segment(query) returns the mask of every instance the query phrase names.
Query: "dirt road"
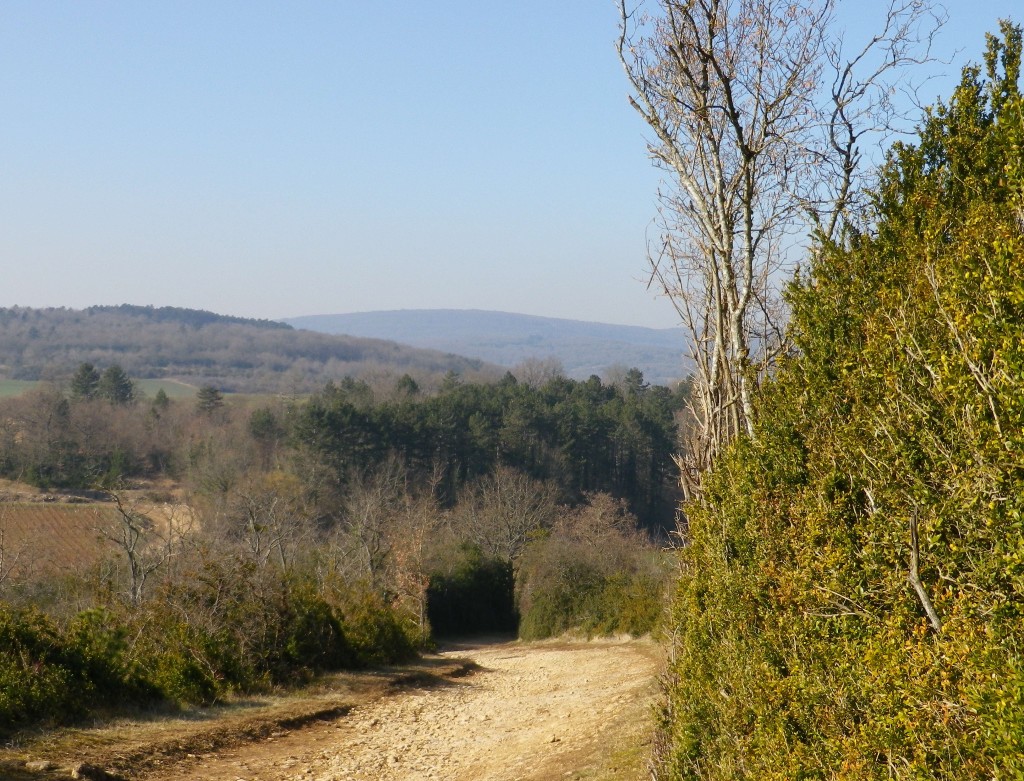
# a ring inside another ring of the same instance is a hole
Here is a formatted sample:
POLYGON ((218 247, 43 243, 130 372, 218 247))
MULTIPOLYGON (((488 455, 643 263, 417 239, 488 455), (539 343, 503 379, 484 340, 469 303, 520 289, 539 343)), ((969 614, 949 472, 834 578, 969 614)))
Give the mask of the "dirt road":
POLYGON ((449 781, 580 779, 643 779, 643 761, 658 663, 657 647, 642 641, 596 641, 588 643, 507 644, 453 649, 446 655, 472 659, 481 668, 471 675, 429 688, 410 689, 355 707, 342 718, 275 735, 258 743, 194 758, 145 775, 147 781, 416 781, 427 779, 449 781))

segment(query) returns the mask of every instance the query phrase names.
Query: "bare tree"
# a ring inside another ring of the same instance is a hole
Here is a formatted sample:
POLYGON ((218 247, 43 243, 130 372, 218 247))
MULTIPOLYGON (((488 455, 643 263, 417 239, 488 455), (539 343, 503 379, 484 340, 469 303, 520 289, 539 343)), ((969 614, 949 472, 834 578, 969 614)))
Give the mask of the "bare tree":
POLYGON ((620 1, 619 56, 633 90, 629 101, 653 133, 648 149, 655 164, 668 174, 659 212, 660 240, 650 249, 651 282, 670 298, 691 338, 693 377, 691 437, 679 462, 685 496, 697 495, 701 476, 722 448, 737 435, 755 435, 753 394, 783 348, 784 319, 779 293, 785 269, 795 264, 796 237, 816 229, 825 240, 838 238, 858 205, 863 141, 892 127, 896 112, 893 95, 905 66, 927 59, 931 37, 943 20, 933 13, 931 0, 890 0, 879 33, 848 57, 834 17, 838 0, 656 0, 651 14, 620 1))
POLYGON ((129 603, 136 607, 142 603, 146 583, 150 576, 164 565, 177 551, 183 532, 175 511, 172 507, 164 523, 155 523, 149 515, 143 512, 138 501, 130 498, 125 490, 109 490, 108 494, 114 503, 118 518, 114 523, 97 529, 100 535, 112 542, 124 553, 128 566, 128 586, 127 595, 129 603))
POLYGON ((397 460, 389 459, 377 469, 353 479, 342 505, 342 520, 332 535, 330 549, 336 568, 349 579, 365 581, 383 593, 390 590, 389 575, 393 547, 395 543, 394 524, 405 508, 407 499, 407 473, 397 460))
MULTIPOLYGON (((15 572, 19 572, 19 563, 24 570, 24 560, 30 548, 29 544, 23 540, 19 541, 13 539, 14 535, 9 535, 7 518, 8 514, 8 509, 6 505, 0 511, 0 591, 14 578, 15 572)), ((25 573, 21 572, 22 578, 25 573)))
POLYGON ((398 516, 392 530, 391 566, 393 570, 392 579, 398 603, 406 605, 408 610, 415 618, 420 635, 426 638, 429 634, 427 611, 427 594, 433 567, 432 554, 442 527, 443 515, 431 491, 425 491, 415 496, 407 496, 405 506, 398 516))
POLYGON ((531 388, 537 389, 552 379, 565 376, 564 366, 559 358, 551 356, 541 358, 535 357, 526 358, 513 367, 512 373, 518 381, 531 388))
POLYGON ((460 534, 477 546, 486 556, 509 562, 517 572, 520 558, 531 536, 552 525, 557 511, 557 494, 553 485, 533 479, 516 469, 501 465, 489 474, 479 479, 467 488, 456 511, 460 534))
POLYGON ((230 525, 229 534, 241 541, 254 562, 261 568, 266 567, 272 556, 282 572, 288 572, 293 564, 293 559, 303 551, 312 535, 314 510, 307 505, 301 483, 294 475, 280 471, 265 473, 251 473, 243 477, 228 496, 228 518, 230 525))

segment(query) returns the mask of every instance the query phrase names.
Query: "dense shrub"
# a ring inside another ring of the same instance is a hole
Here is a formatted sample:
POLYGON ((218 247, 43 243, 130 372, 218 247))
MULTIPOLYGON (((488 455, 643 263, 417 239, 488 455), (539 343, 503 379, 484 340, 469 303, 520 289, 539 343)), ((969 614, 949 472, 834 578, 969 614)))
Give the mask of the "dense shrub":
POLYGON ((164 583, 155 598, 136 609, 87 610, 61 625, 37 610, 0 609, 0 734, 36 723, 69 723, 104 709, 161 702, 174 705, 209 704, 233 692, 245 692, 302 681, 318 671, 394 663, 415 656, 414 627, 378 596, 356 588, 334 587, 323 593, 310 581, 251 566, 231 556, 201 558, 183 577, 164 583))
POLYGON ((626 633, 638 636, 654 630, 664 609, 668 571, 668 558, 637 530, 637 522, 622 503, 605 494, 590 495, 588 504, 576 510, 566 511, 549 534, 534 539, 527 547, 520 570, 517 592, 521 612, 520 635, 523 639, 542 639, 573 630, 592 636, 626 633))
POLYGON ((409 658, 417 653, 412 631, 395 611, 378 596, 342 582, 319 588, 312 581, 296 575, 285 576, 273 568, 262 568, 243 558, 207 553, 196 562, 193 574, 166 585, 159 598, 148 605, 149 620, 166 628, 156 636, 172 639, 173 646, 187 648, 192 659, 215 681, 216 692, 243 691, 281 683, 292 683, 317 671, 391 663, 409 658), (189 615, 188 627, 175 625, 180 615, 189 615))
MULTIPOLYGON (((138 660, 149 672, 149 680, 166 701, 179 705, 198 704, 211 704, 222 693, 225 677, 216 675, 217 671, 206 662, 212 654, 208 653, 217 645, 199 631, 191 630, 185 625, 165 621, 160 631, 159 642, 146 643, 140 650, 138 660)), ((230 658, 222 655, 219 660, 226 663, 221 667, 232 667, 230 658)))
POLYGON ((111 625, 106 615, 97 610, 82 614, 65 632, 36 610, 17 611, 0 606, 0 732, 8 732, 21 725, 34 722, 61 722, 83 716, 92 709, 157 697, 156 690, 138 675, 125 656, 124 631, 111 625))
POLYGON ((822 247, 808 278, 792 288, 792 333, 800 351, 787 360, 757 403, 755 438, 734 443, 704 480, 702 501, 688 507, 689 535, 671 619, 673 644, 666 708, 662 776, 671 779, 979 779, 1024 777, 1024 265, 1024 102, 1019 91, 1021 29, 1004 23, 1002 39, 990 38, 986 81, 978 68, 968 68, 950 103, 928 113, 917 146, 897 145, 881 173, 874 224, 846 247, 822 247))
POLYGON ((523 640, 542 639, 577 630, 588 636, 621 634, 644 635, 655 630, 664 611, 666 579, 662 568, 655 567, 649 572, 603 572, 595 565, 574 558, 574 551, 567 549, 561 562, 548 562, 558 567, 560 576, 533 588, 528 601, 523 607, 519 633, 523 640))
POLYGON ((132 657, 128 641, 129 635, 128 626, 114 614, 108 610, 96 608, 84 611, 70 621, 64 633, 67 645, 81 658, 83 675, 90 681, 95 691, 93 702, 102 701, 114 704, 160 699, 162 688, 149 678, 140 666, 132 657))
POLYGON ((4 609, 0 614, 0 730, 7 731, 24 722, 59 718, 64 713, 81 713, 83 696, 89 692, 89 682, 80 669, 76 672, 74 663, 52 624, 41 614, 27 611, 17 613, 4 609))
MULTIPOLYGON (((284 660, 288 668, 320 671, 352 667, 364 661, 355 640, 347 635, 342 616, 308 583, 292 591, 288 601, 288 619, 284 639, 284 660)), ((349 634, 354 634, 353 627, 349 627, 349 634)))
POLYGON ((347 640, 351 647, 355 664, 359 666, 372 666, 390 664, 408 660, 417 654, 417 629, 410 621, 403 621, 401 616, 378 596, 369 591, 358 590, 343 596, 341 610, 347 640))

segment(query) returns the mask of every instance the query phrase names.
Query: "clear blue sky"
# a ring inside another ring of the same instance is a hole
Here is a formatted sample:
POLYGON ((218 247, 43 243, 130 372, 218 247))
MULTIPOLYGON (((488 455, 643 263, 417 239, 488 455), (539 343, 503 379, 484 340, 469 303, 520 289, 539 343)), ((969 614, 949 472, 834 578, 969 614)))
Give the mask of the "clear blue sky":
MULTIPOLYGON (((5 272, 0 306, 83 306, 122 303, 184 306, 268 319, 309 314, 408 308, 482 308, 597 321, 666 327, 676 324, 671 306, 644 289, 645 249, 658 178, 647 162, 641 125, 626 103, 627 86, 613 50, 617 18, 613 0, 241 2, 63 2, 3 0, 0 7, 0 251, 5 272)), ((983 33, 1001 16, 1022 15, 1022 0, 951 0, 941 52, 963 51, 946 73, 981 55, 983 33)), ((866 21, 885 0, 847 0, 866 21)), ((932 96, 948 93, 949 80, 928 85, 932 96)))

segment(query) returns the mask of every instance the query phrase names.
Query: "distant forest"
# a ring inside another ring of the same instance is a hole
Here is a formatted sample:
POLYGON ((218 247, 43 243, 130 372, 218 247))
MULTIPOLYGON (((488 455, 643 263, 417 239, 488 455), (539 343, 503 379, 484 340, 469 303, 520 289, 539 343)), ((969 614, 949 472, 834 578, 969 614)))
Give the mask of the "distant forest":
POLYGON ((92 307, 82 310, 59 308, 38 309, 19 307, 0 309, 0 375, 6 379, 65 381, 83 361, 104 367, 116 363, 135 378, 175 378, 197 385, 211 384, 226 392, 311 392, 344 377, 410 374, 423 384, 439 383, 450 371, 468 379, 497 379, 499 371, 483 362, 431 350, 417 349, 382 340, 323 334, 295 329, 284 323, 224 316, 200 310, 122 305, 92 307))

